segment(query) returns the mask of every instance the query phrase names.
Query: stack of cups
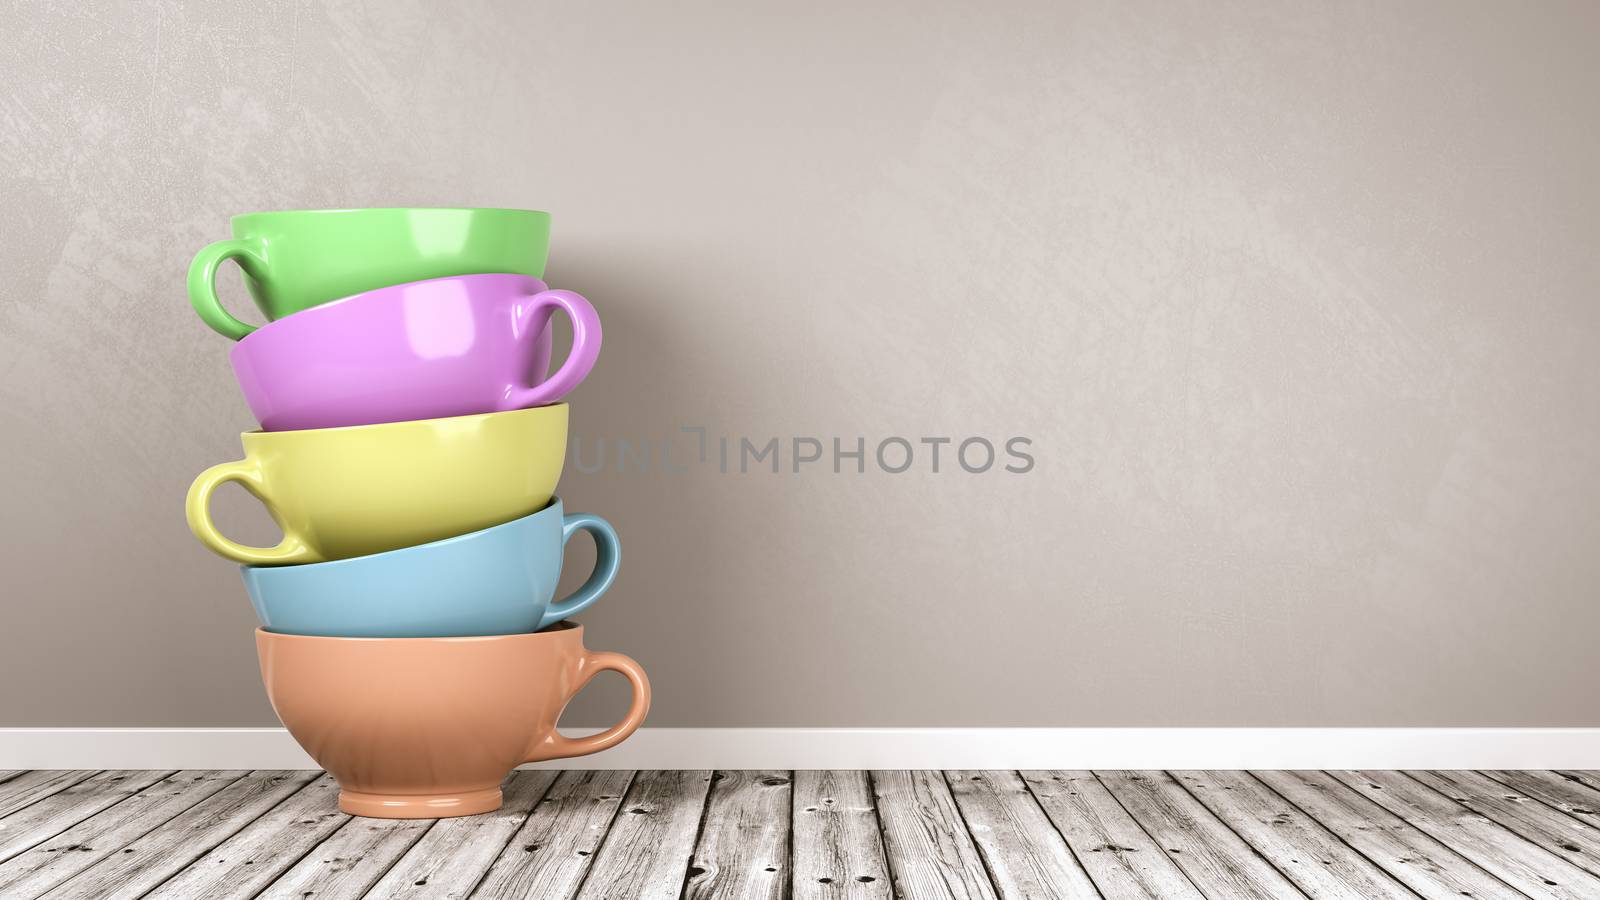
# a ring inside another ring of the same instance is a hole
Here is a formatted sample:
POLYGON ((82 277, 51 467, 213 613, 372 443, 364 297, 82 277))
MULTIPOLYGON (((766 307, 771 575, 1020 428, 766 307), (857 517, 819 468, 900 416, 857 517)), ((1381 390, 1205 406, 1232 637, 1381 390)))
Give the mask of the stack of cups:
POLYGON ((234 238, 205 247, 191 264, 190 301, 207 325, 238 342, 231 351, 233 370, 261 429, 242 435, 245 458, 206 469, 190 487, 186 511, 192 532, 211 550, 238 563, 261 625, 255 634, 261 671, 272 706, 295 738, 341 785, 340 808, 351 814, 396 818, 466 815, 499 808, 503 777, 521 763, 595 753, 626 739, 642 722, 651 697, 644 671, 625 655, 585 650, 582 627, 566 620, 604 595, 619 571, 619 543, 611 526, 598 516, 566 514, 556 493, 567 444, 568 408, 561 400, 591 371, 602 340, 599 319, 584 297, 543 284, 550 218, 543 212, 501 209, 372 209, 257 213, 232 219, 234 238), (555 729, 562 708, 596 674, 609 668, 632 682, 633 704, 623 722, 595 736, 569 740, 555 729), (284 534, 276 547, 247 547, 220 534, 208 509, 214 489, 231 480, 261 500, 284 534), (217 301, 213 282, 220 262, 234 258, 268 324, 256 329, 233 318, 217 301), (554 602, 566 542, 580 530, 591 533, 597 548, 594 572, 575 593, 554 602), (552 315, 559 310, 571 321, 571 353, 549 378, 552 315))

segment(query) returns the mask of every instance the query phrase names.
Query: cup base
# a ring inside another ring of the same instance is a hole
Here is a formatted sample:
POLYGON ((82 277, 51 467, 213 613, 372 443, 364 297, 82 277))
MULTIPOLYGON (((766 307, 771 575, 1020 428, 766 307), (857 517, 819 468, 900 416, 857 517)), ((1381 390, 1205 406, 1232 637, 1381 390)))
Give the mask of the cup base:
POLYGON ((436 818, 454 817, 486 813, 500 808, 503 802, 501 790, 497 787, 483 790, 443 794, 392 794, 370 793, 342 790, 339 799, 339 810, 352 815, 366 817, 396 819, 436 818))

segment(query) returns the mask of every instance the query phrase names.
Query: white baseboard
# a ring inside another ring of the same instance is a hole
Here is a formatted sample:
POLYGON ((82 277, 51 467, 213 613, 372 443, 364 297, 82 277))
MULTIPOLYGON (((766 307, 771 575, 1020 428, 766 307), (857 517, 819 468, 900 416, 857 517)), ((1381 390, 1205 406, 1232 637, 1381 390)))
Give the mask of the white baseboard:
MULTIPOLYGON (((644 728, 619 747, 601 754, 542 765, 559 768, 896 769, 1064 768, 1262 769, 1273 768, 1533 768, 1600 769, 1600 728, 666 728, 644 728)), ((281 728, 0 728, 0 769, 59 768, 185 768, 189 769, 316 768, 315 764, 281 728)))

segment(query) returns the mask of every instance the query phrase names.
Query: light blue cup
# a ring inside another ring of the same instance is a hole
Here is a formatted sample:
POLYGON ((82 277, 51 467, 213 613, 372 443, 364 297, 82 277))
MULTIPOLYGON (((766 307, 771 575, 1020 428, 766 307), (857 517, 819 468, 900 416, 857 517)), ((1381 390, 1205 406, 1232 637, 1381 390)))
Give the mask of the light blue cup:
POLYGON ((349 637, 459 637, 526 633, 545 628, 585 609, 605 593, 615 579, 620 563, 620 543, 611 525, 593 514, 564 515, 559 497, 540 512, 490 528, 431 543, 361 557, 299 566, 240 567, 258 618, 269 631, 302 635, 349 637), (562 568, 564 544, 581 529, 591 532, 597 546, 594 573, 571 596, 551 604, 562 568))

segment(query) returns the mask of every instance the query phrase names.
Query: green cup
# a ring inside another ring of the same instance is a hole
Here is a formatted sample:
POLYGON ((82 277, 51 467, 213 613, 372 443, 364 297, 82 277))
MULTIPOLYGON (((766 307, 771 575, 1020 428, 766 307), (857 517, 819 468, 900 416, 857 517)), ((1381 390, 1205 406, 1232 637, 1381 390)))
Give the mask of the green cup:
POLYGON ((237 341, 256 329, 228 313, 217 300, 214 280, 222 261, 234 258, 242 270, 248 291, 269 321, 340 298, 397 284, 456 275, 510 273, 542 278, 548 251, 549 213, 528 210, 500 209, 393 208, 264 212, 235 216, 231 221, 234 238, 209 244, 195 256, 188 274, 188 295, 197 314, 218 333, 237 341))

